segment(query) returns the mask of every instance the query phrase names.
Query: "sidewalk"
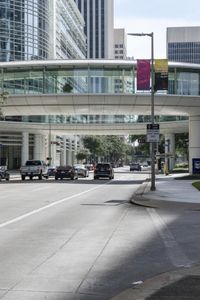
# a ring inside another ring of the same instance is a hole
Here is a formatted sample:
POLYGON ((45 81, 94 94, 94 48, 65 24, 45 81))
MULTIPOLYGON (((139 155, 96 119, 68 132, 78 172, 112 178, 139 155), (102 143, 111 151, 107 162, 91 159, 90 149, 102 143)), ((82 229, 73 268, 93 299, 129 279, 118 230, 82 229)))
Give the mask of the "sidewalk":
MULTIPOLYGON (((133 288, 128 289, 110 300, 187 300, 200 300, 200 264, 187 268, 181 267, 171 272, 167 272, 148 279, 144 282, 139 282, 132 286, 133 288)), ((187 174, 183 174, 179 175, 168 175, 170 176, 160 175, 156 176, 156 191, 151 191, 150 188, 151 183, 149 181, 142 184, 140 188, 135 193, 131 202, 134 204, 149 207, 161 209, 173 206, 179 207, 185 209, 200 209, 200 192, 191 185, 194 180, 175 180, 175 178, 180 177, 187 174)))
POLYGON ((131 202, 135 204, 151 207, 159 208, 162 207, 167 207, 170 205, 178 205, 187 207, 191 207, 195 208, 196 207, 200 209, 200 193, 197 189, 192 186, 192 182, 196 180, 178 180, 179 177, 182 177, 188 174, 178 174, 174 175, 170 175, 166 176, 164 175, 160 175, 156 176, 156 190, 151 192, 150 188, 151 184, 150 181, 144 182, 136 192, 131 202))

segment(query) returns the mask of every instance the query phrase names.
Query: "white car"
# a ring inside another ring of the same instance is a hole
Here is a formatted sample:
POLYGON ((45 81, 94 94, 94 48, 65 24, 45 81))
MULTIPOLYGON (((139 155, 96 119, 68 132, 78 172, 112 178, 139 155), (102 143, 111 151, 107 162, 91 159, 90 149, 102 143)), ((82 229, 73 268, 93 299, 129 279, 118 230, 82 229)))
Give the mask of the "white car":
POLYGON ((78 172, 78 176, 87 177, 89 177, 89 171, 84 165, 80 164, 76 164, 75 166, 74 164, 74 167, 77 171, 78 172))

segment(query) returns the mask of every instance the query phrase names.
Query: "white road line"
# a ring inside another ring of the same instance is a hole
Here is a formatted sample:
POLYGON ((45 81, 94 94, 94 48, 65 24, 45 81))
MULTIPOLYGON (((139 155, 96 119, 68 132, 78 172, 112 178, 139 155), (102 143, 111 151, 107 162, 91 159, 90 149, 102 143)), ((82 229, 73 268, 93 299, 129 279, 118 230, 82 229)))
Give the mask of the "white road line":
POLYGON ((101 185, 100 185, 80 193, 64 198, 54 202, 48 205, 42 207, 38 209, 37 209, 25 214, 13 219, 6 222, 0 224, 0 228, 2 228, 14 223, 18 222, 28 217, 38 213, 42 211, 52 207, 60 204, 64 202, 79 196, 83 195, 92 191, 100 188, 109 183, 105 183, 101 185))
POLYGON ((149 213, 156 228, 158 232, 164 243, 168 253, 168 255, 173 265, 177 267, 189 267, 191 266, 193 262, 189 259, 187 257, 175 239, 173 235, 167 227, 167 226, 163 220, 156 211, 156 210, 151 208, 147 208, 148 213, 149 213))

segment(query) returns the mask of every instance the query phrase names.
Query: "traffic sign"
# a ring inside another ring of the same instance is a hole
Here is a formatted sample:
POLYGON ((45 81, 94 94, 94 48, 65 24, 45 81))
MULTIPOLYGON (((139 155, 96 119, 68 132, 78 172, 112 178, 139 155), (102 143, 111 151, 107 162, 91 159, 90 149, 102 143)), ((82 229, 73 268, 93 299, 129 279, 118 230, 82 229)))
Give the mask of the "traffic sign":
POLYGON ((147 124, 147 142, 154 143, 158 143, 159 141, 159 124, 147 124))

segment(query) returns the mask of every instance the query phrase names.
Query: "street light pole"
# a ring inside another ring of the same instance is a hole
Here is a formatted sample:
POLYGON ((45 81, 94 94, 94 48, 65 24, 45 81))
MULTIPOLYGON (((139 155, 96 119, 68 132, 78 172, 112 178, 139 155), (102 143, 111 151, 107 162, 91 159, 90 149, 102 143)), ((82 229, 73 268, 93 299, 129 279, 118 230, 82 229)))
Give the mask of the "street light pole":
MULTIPOLYGON (((146 36, 151 37, 151 122, 153 126, 154 124, 154 118, 155 120, 154 111, 154 92, 155 94, 154 85, 155 81, 154 76, 154 37, 153 32, 149 33, 128 33, 128 35, 135 36, 146 36)), ((155 183, 155 143, 153 142, 151 142, 151 191, 155 191, 156 190, 155 183)))
POLYGON ((51 155, 52 155, 51 152, 51 117, 49 114, 49 161, 48 159, 49 163, 49 167, 51 164, 51 158, 52 160, 51 155))

